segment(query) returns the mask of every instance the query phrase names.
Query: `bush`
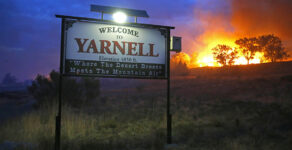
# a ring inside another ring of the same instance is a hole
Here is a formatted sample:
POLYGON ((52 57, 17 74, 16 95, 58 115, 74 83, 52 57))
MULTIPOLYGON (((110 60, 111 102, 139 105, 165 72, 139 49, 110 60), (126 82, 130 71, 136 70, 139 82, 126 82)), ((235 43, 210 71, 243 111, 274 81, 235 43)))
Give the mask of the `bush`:
MULTIPOLYGON (((62 88, 63 92, 62 91, 63 97, 63 102, 71 106, 77 107, 87 103, 91 100, 95 99, 99 96, 100 84, 99 80, 92 78, 79 78, 67 77, 63 77, 63 83, 62 81, 63 89, 62 88)), ((31 86, 27 87, 29 91, 37 101, 36 106, 38 107, 41 105, 54 103, 54 100, 57 100, 59 92, 59 82, 60 74, 57 72, 53 70, 49 75, 49 77, 38 75, 37 76, 33 82, 31 86)))

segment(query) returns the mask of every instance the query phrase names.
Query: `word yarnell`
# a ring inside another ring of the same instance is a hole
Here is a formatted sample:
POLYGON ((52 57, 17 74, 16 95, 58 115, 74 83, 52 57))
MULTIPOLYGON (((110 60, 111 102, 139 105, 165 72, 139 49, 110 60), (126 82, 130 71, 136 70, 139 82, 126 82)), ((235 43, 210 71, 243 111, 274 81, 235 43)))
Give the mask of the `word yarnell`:
POLYGON ((78 51, 80 53, 91 53, 108 54, 117 55, 118 50, 120 54, 124 55, 139 56, 159 57, 159 54, 154 54, 154 44, 149 43, 147 46, 150 48, 147 50, 144 49, 144 43, 128 42, 123 41, 120 43, 117 41, 100 40, 97 42, 100 42, 100 46, 98 50, 96 42, 94 39, 90 40, 88 39, 75 38, 75 42, 76 41, 79 48, 78 51))

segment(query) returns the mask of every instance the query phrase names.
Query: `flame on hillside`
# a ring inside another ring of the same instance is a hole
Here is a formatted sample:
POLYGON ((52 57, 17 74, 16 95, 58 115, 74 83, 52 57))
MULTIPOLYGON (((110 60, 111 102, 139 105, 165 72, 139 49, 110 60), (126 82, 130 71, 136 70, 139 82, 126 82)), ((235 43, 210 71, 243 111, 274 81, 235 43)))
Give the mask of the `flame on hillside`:
MULTIPOLYGON (((182 63, 186 64, 188 68, 202 67, 209 66, 218 67, 223 66, 217 62, 214 58, 212 51, 212 48, 219 44, 224 44, 230 46, 234 48, 238 48, 238 46, 233 42, 237 39, 231 37, 229 38, 223 35, 217 35, 215 36, 209 36, 212 38, 204 38, 205 45, 200 47, 200 51, 198 52, 193 52, 192 55, 188 55, 188 54, 183 52, 175 54, 172 58, 173 62, 178 63, 182 63), (214 40, 213 38, 217 39, 218 40, 214 40)), ((254 58, 249 61, 249 64, 257 64, 267 62, 264 58, 263 55, 265 55, 261 52, 256 52, 254 58)), ((246 59, 242 53, 238 53, 238 58, 234 60, 234 65, 246 65, 248 64, 248 60, 246 59)), ((207 34, 206 37, 208 37, 207 34)))
MULTIPOLYGON (((182 62, 186 63, 189 68, 200 67, 211 66, 218 67, 223 66, 215 60, 213 55, 212 48, 216 47, 218 44, 222 44, 227 45, 233 48, 239 48, 235 43, 236 40, 243 37, 242 35, 238 35, 233 32, 228 30, 229 26, 222 22, 227 21, 221 15, 211 17, 208 13, 206 16, 201 14, 200 19, 203 22, 208 22, 208 25, 204 25, 201 27, 205 29, 205 32, 199 36, 198 36, 193 45, 191 49, 192 49, 191 55, 185 54, 187 53, 179 54, 175 55, 176 58, 172 58, 182 62)), ((257 52, 254 59, 250 59, 249 64, 255 64, 265 62, 263 55, 263 53, 257 52)), ((234 65, 246 65, 248 62, 244 55, 238 52, 238 58, 233 61, 235 61, 234 65)))
MULTIPOLYGON (((186 63, 189 68, 210 66, 217 67, 223 66, 217 62, 214 58, 212 50, 212 48, 216 47, 218 44, 222 44, 227 45, 233 48, 237 48, 238 50, 238 45, 235 44, 235 41, 240 38, 244 38, 244 35, 239 35, 226 29, 226 25, 222 25, 221 20, 222 22, 221 16, 216 16, 219 18, 214 17, 216 18, 203 17, 202 19, 208 22, 210 22, 210 24, 216 24, 219 26, 204 26, 204 28, 207 28, 205 32, 196 39, 197 42, 194 43, 193 49, 196 49, 192 52, 192 56, 185 53, 176 55, 176 57, 182 57, 180 58, 176 58, 176 60, 181 60, 186 63)), ((256 52, 254 58, 249 61, 249 64, 256 64, 260 63, 267 62, 263 56, 264 54, 261 52, 256 52)), ((247 65, 248 63, 247 59, 245 58, 243 54, 239 52, 238 54, 238 58, 234 60, 234 65, 247 65)))
MULTIPOLYGON (((194 9, 195 18, 194 29, 199 32, 193 35, 189 31, 187 32, 182 29, 183 37, 192 38, 191 44, 187 43, 187 49, 183 49, 188 53, 175 54, 171 60, 185 63, 188 68, 211 66, 217 67, 221 66, 214 58, 212 50, 216 45, 221 44, 227 45, 233 48, 238 48, 235 41, 241 38, 248 37, 246 38, 269 34, 274 34, 280 37, 288 50, 292 50, 292 33, 290 28, 292 21, 291 12, 292 14, 292 1, 288 0, 275 1, 255 0, 220 0, 220 4, 226 5, 231 8, 224 7, 222 8, 217 7, 218 1, 207 0, 208 5, 212 10, 206 10, 206 5, 202 1, 202 4, 198 3, 194 9), (230 11, 225 11, 230 8, 230 11)), ((268 62, 264 57, 263 52, 256 52, 256 53, 253 59, 249 60, 249 64, 255 64, 268 62)), ((248 61, 240 51, 238 54, 238 58, 234 60, 234 65, 244 65, 248 64, 248 61)))

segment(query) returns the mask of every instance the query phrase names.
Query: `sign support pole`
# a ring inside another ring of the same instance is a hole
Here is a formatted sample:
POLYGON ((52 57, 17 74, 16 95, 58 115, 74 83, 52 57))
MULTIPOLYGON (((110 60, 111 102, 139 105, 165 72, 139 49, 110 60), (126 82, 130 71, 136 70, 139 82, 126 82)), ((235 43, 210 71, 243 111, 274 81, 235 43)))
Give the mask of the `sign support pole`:
POLYGON ((62 87, 63 69, 63 63, 64 45, 64 38, 65 24, 65 20, 66 19, 62 18, 61 33, 61 39, 60 62, 60 67, 59 74, 60 72, 59 81, 59 85, 58 102, 58 113, 56 117, 56 121, 55 136, 55 150, 60 150, 61 148, 61 124, 62 106, 62 87))
POLYGON ((171 128, 172 117, 170 111, 170 29, 167 29, 167 144, 172 144, 172 126, 171 128))

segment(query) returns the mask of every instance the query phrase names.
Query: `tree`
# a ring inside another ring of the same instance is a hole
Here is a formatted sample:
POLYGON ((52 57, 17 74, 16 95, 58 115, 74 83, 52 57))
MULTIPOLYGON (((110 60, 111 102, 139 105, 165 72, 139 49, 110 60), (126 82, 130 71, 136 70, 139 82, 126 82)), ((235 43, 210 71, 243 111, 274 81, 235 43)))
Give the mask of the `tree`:
POLYGON ((172 56, 170 60, 170 68, 171 74, 176 75, 185 75, 189 74, 189 70, 188 66, 190 63, 191 59, 188 54, 181 52, 179 53, 177 53, 173 55, 172 56))
POLYGON ((1 84, 6 85, 12 85, 17 83, 17 80, 15 76, 12 76, 10 73, 6 73, 8 74, 5 74, 4 78, 2 80, 1 84))
POLYGON ((216 47, 212 48, 214 59, 220 64, 224 66, 228 65, 232 65, 234 64, 234 60, 239 57, 237 56, 238 52, 236 48, 231 48, 230 46, 222 44, 218 44, 216 47))
POLYGON ((282 60, 290 56, 288 54, 287 52, 283 46, 282 43, 281 39, 279 37, 272 35, 274 34, 270 34, 268 35, 263 35, 258 38, 258 43, 263 51, 264 53, 264 57, 268 60, 272 62, 276 62, 278 60, 282 60))
MULTIPOLYGON (((76 78, 65 77, 67 78, 63 78, 63 90, 63 101, 67 104, 75 107, 79 107, 83 104, 85 104, 89 102, 89 101, 98 97, 100 93, 99 91, 100 89, 100 85, 99 80, 98 80, 91 78, 82 78, 79 80, 76 78)), ((37 106, 40 106, 44 104, 51 104, 57 99, 59 90, 59 78, 60 74, 54 70, 49 74, 49 78, 41 75, 37 75, 36 79, 33 81, 32 85, 28 87, 29 92, 30 92, 37 101, 37 106)))
POLYGON ((249 64, 250 60, 253 59, 254 59, 255 53, 259 51, 260 50, 259 47, 257 38, 253 37, 251 38, 242 38, 235 41, 235 42, 239 47, 242 53, 246 59, 248 64, 249 64))

